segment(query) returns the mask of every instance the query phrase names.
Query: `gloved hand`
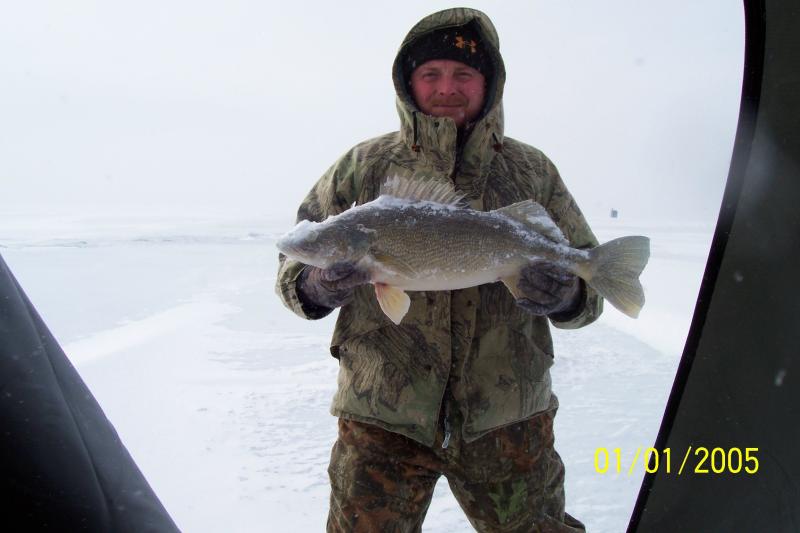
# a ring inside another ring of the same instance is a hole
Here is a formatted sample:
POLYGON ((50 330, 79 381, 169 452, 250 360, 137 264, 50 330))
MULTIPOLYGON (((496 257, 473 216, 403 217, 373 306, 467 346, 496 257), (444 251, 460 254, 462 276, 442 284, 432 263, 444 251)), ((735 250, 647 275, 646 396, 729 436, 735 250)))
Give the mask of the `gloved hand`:
POLYGON ((310 303, 319 307, 332 309, 348 303, 352 298, 355 287, 369 282, 369 274, 355 269, 354 263, 337 263, 326 269, 310 266, 305 267, 298 278, 297 283, 298 296, 305 303, 310 303))
POLYGON ((523 296, 517 299, 516 304, 535 315, 549 315, 573 311, 579 303, 581 294, 580 278, 552 262, 542 261, 529 265, 522 269, 517 286, 523 296))

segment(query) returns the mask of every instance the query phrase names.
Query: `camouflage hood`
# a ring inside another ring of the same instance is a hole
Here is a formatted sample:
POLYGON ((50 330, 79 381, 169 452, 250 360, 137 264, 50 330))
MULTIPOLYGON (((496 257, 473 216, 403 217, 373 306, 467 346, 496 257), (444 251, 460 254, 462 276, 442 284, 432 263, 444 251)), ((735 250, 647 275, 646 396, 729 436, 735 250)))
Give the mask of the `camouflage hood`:
POLYGON ((487 15, 478 10, 467 8, 453 8, 434 13, 424 18, 411 29, 403 41, 393 64, 392 75, 397 97, 396 102, 401 122, 401 135, 406 145, 413 149, 417 146, 422 156, 440 163, 433 166, 444 166, 457 156, 461 161, 460 172, 477 182, 459 188, 466 191, 475 190, 478 197, 483 189, 485 171, 494 154, 502 148, 503 138, 503 120, 502 97, 506 75, 503 61, 499 51, 499 38, 493 25, 487 15), (493 67, 493 75, 487 81, 485 107, 477 121, 470 125, 468 135, 462 147, 457 146, 457 130, 453 121, 445 118, 432 117, 419 110, 409 90, 409 80, 405 79, 402 64, 406 51, 414 41, 434 31, 463 25, 472 23, 480 35, 493 67))

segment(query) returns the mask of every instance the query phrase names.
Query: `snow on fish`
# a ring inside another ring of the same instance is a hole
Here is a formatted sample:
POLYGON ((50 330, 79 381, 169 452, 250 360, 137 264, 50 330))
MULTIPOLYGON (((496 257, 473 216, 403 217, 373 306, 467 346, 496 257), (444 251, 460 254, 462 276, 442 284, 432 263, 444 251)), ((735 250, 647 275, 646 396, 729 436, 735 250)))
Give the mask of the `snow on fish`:
POLYGON ((397 325, 409 310, 410 300, 405 291, 455 290, 502 280, 515 298, 522 297, 517 288, 520 271, 532 262, 546 260, 557 264, 578 276, 624 314, 636 319, 644 303, 644 293, 638 278, 649 258, 649 237, 629 236, 616 239, 589 250, 574 249, 542 206, 530 199, 488 212, 476 211, 465 205, 463 194, 455 191, 452 185, 432 180, 410 180, 394 176, 384 183, 379 197, 370 202, 355 206, 322 222, 302 221, 277 241, 277 248, 289 258, 324 269, 341 262, 349 262, 369 273, 381 309, 397 325))

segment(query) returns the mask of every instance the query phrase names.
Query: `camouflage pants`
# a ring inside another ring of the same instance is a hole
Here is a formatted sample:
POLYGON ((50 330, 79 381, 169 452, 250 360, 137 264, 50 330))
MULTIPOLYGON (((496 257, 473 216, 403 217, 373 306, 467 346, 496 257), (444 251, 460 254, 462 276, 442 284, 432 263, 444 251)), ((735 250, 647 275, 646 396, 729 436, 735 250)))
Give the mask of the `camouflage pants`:
MULTIPOLYGON (((446 449, 441 448, 442 439, 441 428, 433 448, 426 447, 402 435, 389 432, 373 425, 344 419, 339 419, 339 436, 333 448, 329 470, 332 488, 327 530, 333 532, 419 532, 439 476, 445 475, 453 493, 475 529, 481 532, 553 532, 576 533, 585 531, 583 524, 564 512, 564 466, 553 446, 553 419, 556 411, 548 411, 522 422, 503 427, 467 444, 454 432, 446 449)), ((453 420, 458 428, 460 420, 453 420)))

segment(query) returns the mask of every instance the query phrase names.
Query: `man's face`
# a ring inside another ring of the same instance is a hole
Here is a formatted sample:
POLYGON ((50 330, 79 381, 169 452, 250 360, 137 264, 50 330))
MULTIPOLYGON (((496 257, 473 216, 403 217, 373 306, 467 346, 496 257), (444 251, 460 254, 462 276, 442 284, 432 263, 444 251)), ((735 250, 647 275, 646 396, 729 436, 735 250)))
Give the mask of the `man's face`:
POLYGON ((438 117, 448 117, 454 120, 457 127, 461 127, 476 118, 483 108, 485 93, 485 78, 479 71, 461 62, 443 59, 441 60, 431 60, 421 65, 414 70, 411 77, 411 90, 417 106, 426 114, 438 117))

